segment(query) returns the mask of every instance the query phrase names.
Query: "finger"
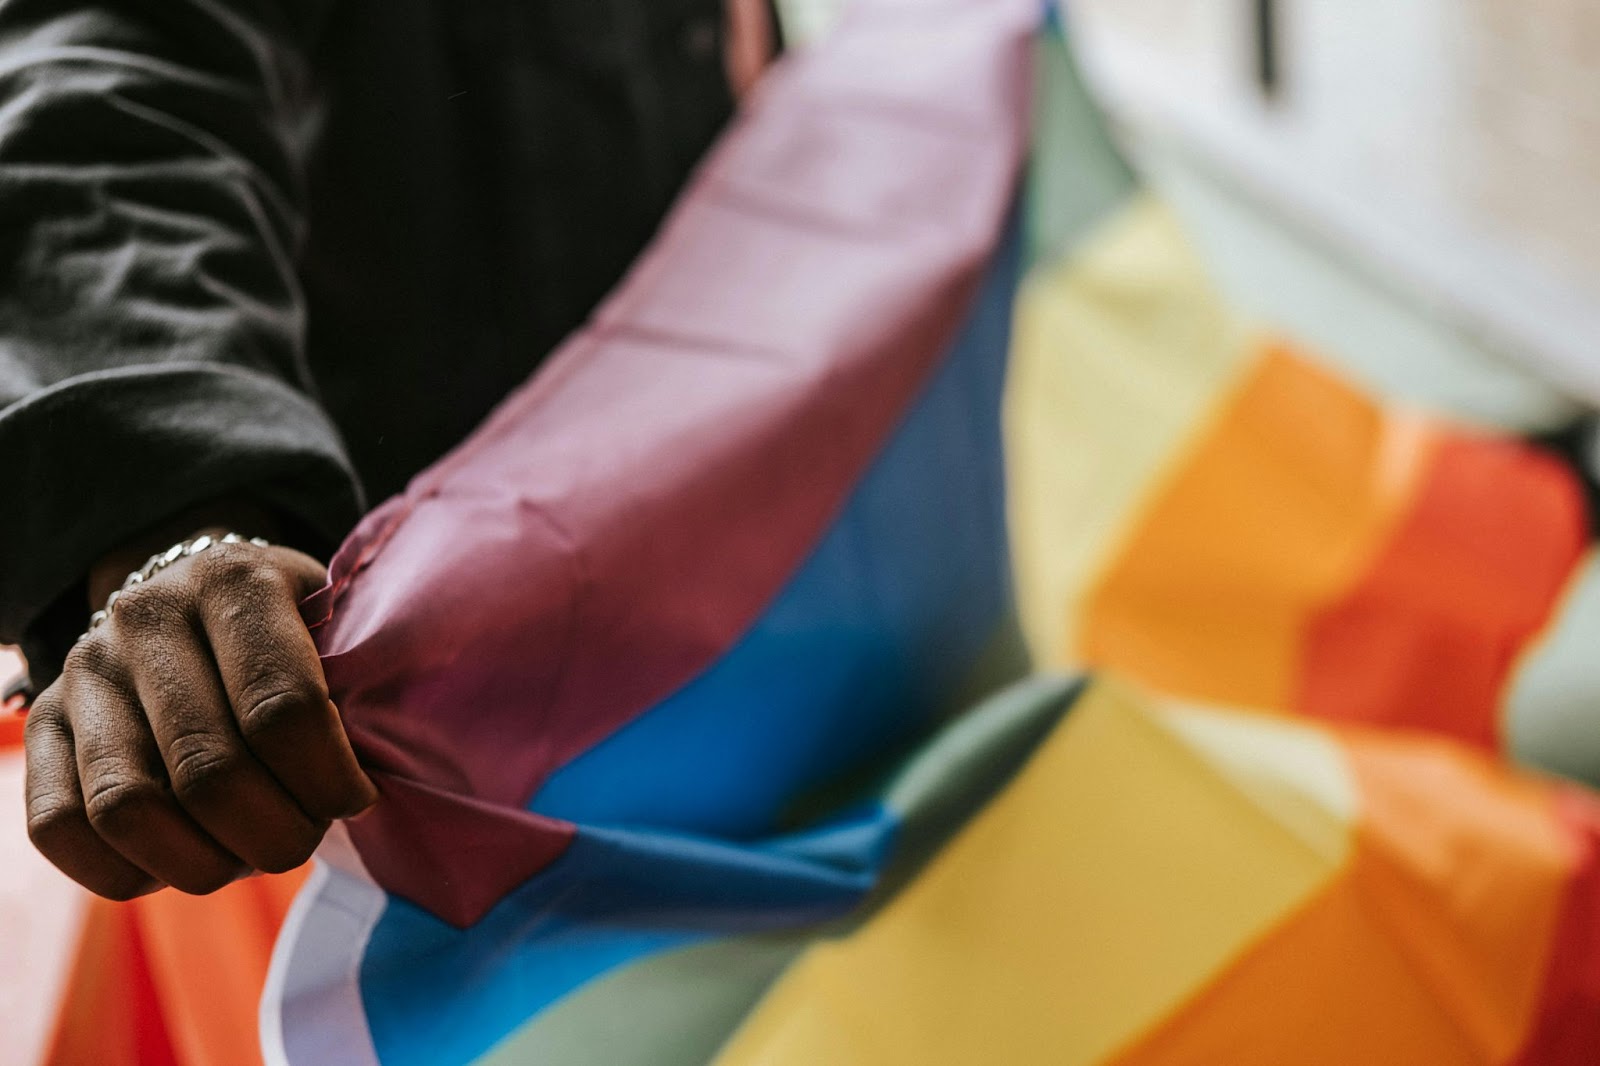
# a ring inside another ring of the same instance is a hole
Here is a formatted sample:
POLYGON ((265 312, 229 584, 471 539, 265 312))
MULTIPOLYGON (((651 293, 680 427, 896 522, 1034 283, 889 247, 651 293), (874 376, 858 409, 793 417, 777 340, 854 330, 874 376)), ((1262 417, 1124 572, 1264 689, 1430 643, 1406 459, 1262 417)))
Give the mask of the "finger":
POLYGON ((281 547, 272 547, 269 551, 274 565, 289 579, 292 591, 297 601, 304 598, 321 589, 327 579, 327 570, 316 559, 295 550, 281 547))
POLYGON ((313 819, 346 818, 369 807, 376 798, 376 789, 360 768, 329 696, 315 645, 297 609, 303 583, 311 578, 298 553, 285 550, 253 551, 242 546, 228 546, 196 558, 205 569, 199 613, 240 732, 248 748, 313 819))
POLYGON ((86 649, 106 649, 121 619, 107 636, 96 636, 78 645, 63 677, 66 710, 74 741, 77 771, 87 818, 102 840, 125 858, 158 879, 187 893, 204 894, 217 890, 245 872, 243 863, 211 838, 178 804, 167 780, 160 754, 122 666, 107 652, 86 649))
POLYGON ((216 841, 253 868, 274 873, 295 869, 307 860, 325 832, 327 823, 312 821, 247 748, 232 716, 215 664, 193 628, 153 633, 140 641, 141 658, 133 669, 135 689, 160 752, 174 794, 185 811, 216 841))
POLYGON ((93 893, 114 900, 128 900, 157 890, 162 884, 107 844, 92 827, 87 816, 77 771, 73 740, 57 684, 37 697, 24 729, 26 763, 25 786, 28 835, 39 852, 67 876, 93 893))

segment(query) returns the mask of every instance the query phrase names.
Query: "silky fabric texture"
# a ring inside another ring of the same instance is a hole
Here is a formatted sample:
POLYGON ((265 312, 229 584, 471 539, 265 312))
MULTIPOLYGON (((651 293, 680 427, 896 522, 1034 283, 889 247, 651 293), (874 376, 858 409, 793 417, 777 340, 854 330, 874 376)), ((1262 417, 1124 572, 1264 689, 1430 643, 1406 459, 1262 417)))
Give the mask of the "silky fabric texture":
MULTIPOLYGON (((1304 1062, 1582 1063, 1595 1005, 1593 794, 1505 766, 1504 693, 1547 627, 1565 628, 1590 537, 1581 480, 1559 455, 1391 403, 1294 344, 1239 320, 1172 216, 1118 161, 1057 33, 992 0, 908 7, 862 0, 820 51, 789 67, 729 140, 597 326, 460 452, 367 523, 336 562, 334 587, 310 605, 334 681, 388 795, 373 817, 332 834, 285 927, 262 1011, 271 1063, 756 1062, 1304 1062), (993 427, 992 395, 968 386, 944 402, 952 370, 1008 363, 1011 520, 1033 648, 1050 660, 1080 654, 1136 680, 1036 681, 979 703, 1003 675, 962 692, 939 657, 969 663, 984 596, 950 609, 951 576, 981 573, 991 557, 950 536, 992 505, 981 456, 993 427), (996 188, 972 154, 1009 148, 996 68, 1035 79, 1034 152, 1024 201, 972 230, 983 280, 924 319, 965 225, 996 188), (908 672, 947 692, 949 719, 909 716, 908 672), (1144 686, 1261 707, 1247 712, 1151 697, 1144 686), (648 382, 607 373, 645 351, 660 357, 648 382), (409 629, 447 614, 440 645, 420 648, 409 629), (550 401, 604 396, 576 423, 550 401), (880 364, 928 364, 919 390, 880 364), (873 743, 910 719, 922 744, 873 743), (1018 229, 1034 265, 1017 300, 1018 229), (1016 336, 994 324, 1015 300, 1016 336), (470 590, 438 579, 478 569, 470 590), (832 580, 865 594, 816 596, 832 580), (905 560, 943 557, 932 574, 905 560)), ((1534 704, 1574 666, 1558 651, 1536 656, 1534 704)))

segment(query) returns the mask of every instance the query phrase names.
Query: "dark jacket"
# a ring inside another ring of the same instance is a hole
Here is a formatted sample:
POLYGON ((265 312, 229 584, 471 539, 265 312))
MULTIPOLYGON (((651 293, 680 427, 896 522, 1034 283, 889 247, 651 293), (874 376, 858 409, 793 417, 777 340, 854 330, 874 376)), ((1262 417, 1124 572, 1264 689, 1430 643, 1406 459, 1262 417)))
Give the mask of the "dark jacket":
POLYGON ((337 544, 369 500, 380 500, 458 441, 586 315, 635 255, 732 106, 721 63, 721 0, 3 0, 0 24, 0 474, 9 492, 0 510, 0 642, 24 642, 38 681, 48 680, 86 613, 81 580, 92 560, 140 530, 195 503, 237 493, 275 505, 317 550, 337 544))

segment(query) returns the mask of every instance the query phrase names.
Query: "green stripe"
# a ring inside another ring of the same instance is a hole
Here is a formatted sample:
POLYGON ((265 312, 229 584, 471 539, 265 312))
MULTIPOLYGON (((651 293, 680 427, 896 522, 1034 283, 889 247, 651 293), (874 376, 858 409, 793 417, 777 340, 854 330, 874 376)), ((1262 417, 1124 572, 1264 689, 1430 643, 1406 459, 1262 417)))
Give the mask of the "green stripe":
POLYGON ((848 929, 860 925, 932 860, 938 851, 1016 776, 1082 692, 1086 682, 1078 678, 1044 674, 1013 685, 957 719, 899 773, 884 794, 885 805, 900 816, 901 825, 894 856, 880 885, 864 907, 846 921, 848 929))
POLYGON ((636 1066, 701 1066, 709 1061, 807 941, 802 934, 783 939, 739 938, 703 944, 653 956, 596 979, 550 1007, 477 1060, 480 1066, 510 1066, 514 1064, 636 1066))
POLYGON ((511 1066, 515 1064, 637 1066, 687 1066, 709 1062, 796 956, 817 939, 842 937, 865 922, 921 870, 939 849, 1012 779, 1082 691, 1082 682, 1065 677, 1039 677, 1013 685, 956 720, 890 778, 882 799, 903 823, 895 854, 880 886, 862 906, 838 922, 785 935, 731 938, 654 955, 597 978, 536 1016, 478 1060, 479 1066, 511 1066))
POLYGON ((1067 254, 1137 190, 1140 182, 1110 132, 1102 112, 1090 93, 1068 41, 1054 24, 1038 35, 1033 155, 1028 184, 1028 251, 1030 264, 1067 254))
POLYGON ((851 767, 798 796, 784 812, 780 823, 783 831, 798 831, 828 818, 841 809, 868 804, 882 797, 903 767, 930 744, 929 733, 937 737, 948 723, 968 713, 988 696, 1005 689, 1032 673, 1030 654, 1014 610, 1010 608, 966 674, 941 699, 927 731, 918 739, 915 747, 909 745, 886 757, 881 755, 865 763, 851 767))

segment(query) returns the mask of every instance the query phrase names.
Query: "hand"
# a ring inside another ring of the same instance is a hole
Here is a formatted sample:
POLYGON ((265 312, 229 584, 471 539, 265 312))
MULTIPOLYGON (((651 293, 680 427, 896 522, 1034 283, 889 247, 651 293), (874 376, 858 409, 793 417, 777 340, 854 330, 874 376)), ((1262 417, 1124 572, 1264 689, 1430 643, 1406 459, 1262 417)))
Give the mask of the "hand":
POLYGON ((26 725, 28 830, 36 847, 62 871, 98 895, 123 901, 169 885, 189 893, 209 893, 254 870, 282 873, 306 861, 333 819, 354 815, 374 803, 377 791, 358 765, 329 696, 314 643, 298 612, 298 602, 323 584, 326 572, 319 562, 290 548, 220 545, 173 565, 120 597, 110 618, 71 650, 61 678, 37 698, 26 725))

